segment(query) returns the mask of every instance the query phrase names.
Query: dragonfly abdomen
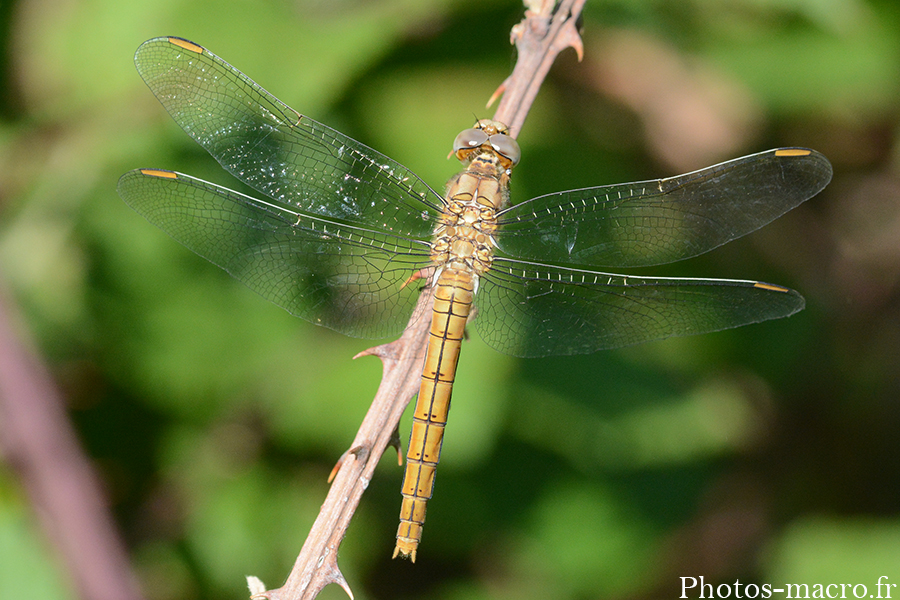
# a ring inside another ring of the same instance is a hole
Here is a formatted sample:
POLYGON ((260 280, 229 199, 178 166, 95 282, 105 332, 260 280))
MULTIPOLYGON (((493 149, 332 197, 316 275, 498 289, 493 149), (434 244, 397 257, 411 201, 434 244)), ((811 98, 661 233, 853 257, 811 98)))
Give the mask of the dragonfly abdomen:
POLYGON ((425 518, 426 503, 432 496, 435 472, 439 461, 444 430, 447 420, 460 349, 467 319, 471 311, 475 284, 473 275, 468 270, 444 268, 434 288, 434 304, 430 334, 420 386, 414 413, 405 474, 401 492, 403 497, 394 557, 402 555, 414 561, 425 518))
POLYGON ((434 304, 430 334, 414 415, 403 485, 400 522, 394 556, 402 555, 414 561, 417 547, 421 539, 427 501, 432 497, 435 473, 438 463, 465 326, 471 311, 478 277, 490 269, 495 245, 493 234, 496 229, 496 214, 508 198, 508 174, 519 156, 515 141, 508 137, 505 125, 491 121, 479 121, 475 128, 462 132, 454 144, 454 152, 467 166, 466 170, 450 180, 443 214, 436 227, 431 259, 437 273, 433 291, 434 304))

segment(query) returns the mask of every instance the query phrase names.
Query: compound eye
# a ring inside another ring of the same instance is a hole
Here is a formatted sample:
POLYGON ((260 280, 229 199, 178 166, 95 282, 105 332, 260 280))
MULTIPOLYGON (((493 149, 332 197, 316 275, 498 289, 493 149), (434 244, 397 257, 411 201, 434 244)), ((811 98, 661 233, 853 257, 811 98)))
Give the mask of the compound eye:
POLYGON ((488 139, 487 133, 479 129, 471 128, 472 129, 467 129, 458 134, 453 145, 453 152, 456 153, 463 149, 471 149, 483 145, 488 139))
POLYGON ((508 159, 515 165, 518 163, 521 157, 521 151, 516 141, 510 136, 503 134, 495 134, 490 137, 490 142, 493 149, 501 155, 508 159))

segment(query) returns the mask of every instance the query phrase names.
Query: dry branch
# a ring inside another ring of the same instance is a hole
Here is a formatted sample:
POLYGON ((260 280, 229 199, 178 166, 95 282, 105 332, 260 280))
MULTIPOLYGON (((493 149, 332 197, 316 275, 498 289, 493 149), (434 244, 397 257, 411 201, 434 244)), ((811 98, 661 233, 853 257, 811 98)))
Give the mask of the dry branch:
MULTIPOLYGON (((0 443, 4 457, 14 469, 27 492, 43 530, 54 546, 78 597, 96 600, 138 600, 142 597, 135 577, 129 566, 127 552, 110 515, 98 477, 84 454, 64 408, 64 402, 47 369, 33 349, 8 297, 4 293, 0 297, 0 443)), ((22 597, 28 597, 29 573, 21 573, 22 597)))
MULTIPOLYGON (((352 597, 352 593, 337 564, 337 552, 354 513, 381 456, 389 445, 397 445, 397 427, 405 408, 418 389, 430 320, 421 316, 430 313, 432 301, 430 289, 425 289, 404 334, 396 341, 367 350, 360 355, 375 355, 382 359, 384 370, 382 382, 351 447, 341 459, 336 477, 317 518, 286 582, 281 588, 265 591, 255 577, 249 581, 253 598, 267 598, 271 600, 312 600, 329 583, 338 583, 352 597)), ((517 136, 538 90, 557 55, 566 48, 573 47, 581 59, 582 47, 576 23, 585 0, 562 0, 557 7, 553 0, 534 0, 528 4, 524 20, 513 28, 511 38, 518 51, 518 60, 513 72, 499 87, 491 101, 503 94, 493 119, 508 124, 512 137, 517 136)))

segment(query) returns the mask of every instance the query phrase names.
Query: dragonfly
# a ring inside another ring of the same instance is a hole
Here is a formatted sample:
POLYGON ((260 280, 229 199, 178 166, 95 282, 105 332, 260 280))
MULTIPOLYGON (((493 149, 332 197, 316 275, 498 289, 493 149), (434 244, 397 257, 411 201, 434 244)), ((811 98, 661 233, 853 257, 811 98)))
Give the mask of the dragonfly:
POLYGON ((174 171, 151 168, 132 170, 119 178, 118 193, 130 207, 191 250, 215 264, 271 302, 308 321, 355 337, 376 338, 400 335, 423 289, 434 296, 430 330, 408 447, 395 554, 415 561, 441 450, 462 339, 468 324, 495 350, 520 357, 582 354, 676 336, 707 333, 788 316, 804 308, 804 298, 793 289, 761 281, 628 275, 605 271, 663 264, 698 255, 760 228, 820 192, 832 178, 832 166, 822 154, 806 148, 780 148, 754 154, 674 177, 550 193, 516 203, 509 202, 509 178, 522 153, 504 124, 484 119, 457 135, 452 152, 466 167, 439 193, 400 163, 287 106, 221 58, 199 45, 174 36, 145 41, 134 54, 138 73, 175 121, 226 170, 260 195, 251 196, 174 171), (420 278, 426 286, 409 285, 420 278))

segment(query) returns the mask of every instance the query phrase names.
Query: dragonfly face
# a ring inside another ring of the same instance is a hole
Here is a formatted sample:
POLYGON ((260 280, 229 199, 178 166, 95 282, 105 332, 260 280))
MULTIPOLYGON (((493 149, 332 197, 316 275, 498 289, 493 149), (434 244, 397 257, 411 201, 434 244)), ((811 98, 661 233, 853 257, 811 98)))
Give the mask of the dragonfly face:
POLYGON ((498 156, 498 160, 504 160, 504 167, 510 169, 520 161, 521 152, 518 145, 508 134, 508 130, 504 124, 490 120, 479 120, 473 128, 462 131, 455 140, 453 146, 453 152, 464 165, 468 165, 479 148, 484 152, 493 153, 498 156))
POLYGON ((586 353, 669 337, 710 332, 787 316, 804 308, 803 297, 788 288, 756 281, 619 275, 603 269, 657 265, 695 256, 758 229, 816 194, 831 180, 831 166, 822 154, 802 148, 773 149, 672 178, 556 192, 509 205, 508 179, 521 154, 502 124, 484 120, 458 134, 452 150, 467 168, 451 180, 444 198, 401 164, 287 106, 223 60, 196 44, 177 38, 157 38, 144 43, 134 56, 139 73, 172 117, 226 169, 261 195, 252 197, 179 173, 157 169, 133 170, 120 178, 117 191, 126 203, 190 249, 218 265, 264 297, 303 319, 358 337, 386 337, 400 334, 417 300, 418 290, 404 284, 416 273, 430 273, 435 307, 409 451, 396 553, 414 558, 438 459, 463 328, 471 309, 478 309, 473 325, 485 342, 500 351, 521 357, 586 353))

